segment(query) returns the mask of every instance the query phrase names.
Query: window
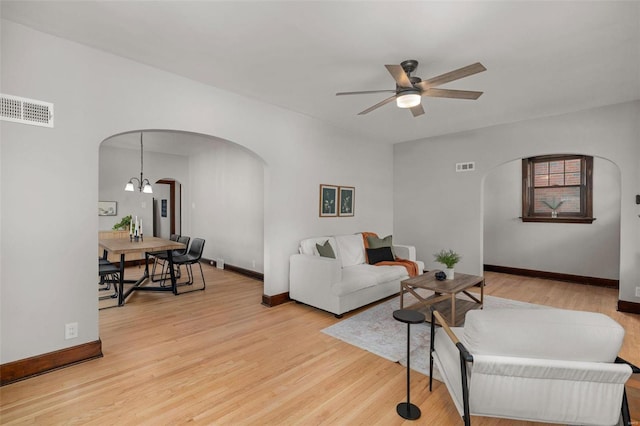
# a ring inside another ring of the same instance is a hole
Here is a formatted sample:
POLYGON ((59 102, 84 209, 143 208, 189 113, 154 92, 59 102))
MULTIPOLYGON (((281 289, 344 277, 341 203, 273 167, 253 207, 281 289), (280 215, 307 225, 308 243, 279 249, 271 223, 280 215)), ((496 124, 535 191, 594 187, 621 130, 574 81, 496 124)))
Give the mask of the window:
POLYGON ((522 160, 522 180, 523 184, 522 199, 522 221, 527 222, 592 223, 594 219, 592 215, 592 189, 593 157, 576 155, 552 155, 526 158, 522 160))

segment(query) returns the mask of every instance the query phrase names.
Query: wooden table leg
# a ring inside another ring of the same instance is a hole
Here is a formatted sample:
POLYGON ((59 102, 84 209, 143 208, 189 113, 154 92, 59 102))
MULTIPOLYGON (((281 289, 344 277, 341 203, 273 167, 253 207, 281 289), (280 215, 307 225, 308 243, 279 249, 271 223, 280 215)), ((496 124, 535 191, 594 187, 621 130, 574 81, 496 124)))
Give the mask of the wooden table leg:
POLYGON ((451 323, 454 327, 456 324, 456 312, 455 308, 456 302, 455 304, 456 295, 457 294, 453 293, 451 295, 451 323))
POLYGON ((400 285, 400 309, 403 309, 403 303, 404 287, 402 283, 400 285))

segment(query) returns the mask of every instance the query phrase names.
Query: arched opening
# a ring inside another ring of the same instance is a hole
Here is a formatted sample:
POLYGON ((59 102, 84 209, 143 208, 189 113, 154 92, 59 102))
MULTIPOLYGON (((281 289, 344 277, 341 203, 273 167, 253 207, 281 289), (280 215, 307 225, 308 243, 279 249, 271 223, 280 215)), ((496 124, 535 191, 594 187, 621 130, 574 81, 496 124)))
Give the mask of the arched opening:
POLYGON ((596 221, 591 224, 541 223, 523 223, 521 219, 522 182, 521 157, 496 166, 483 177, 482 194, 482 263, 486 265, 529 271, 537 271, 576 276, 608 282, 618 281, 620 276, 621 173, 618 165, 605 158, 594 156, 593 189, 594 195, 593 210, 596 221))
POLYGON ((173 234, 182 235, 182 183, 172 178, 164 178, 156 181, 154 185, 153 208, 153 236, 168 239, 173 234))
POLYGON ((101 143, 99 153, 99 199, 114 201, 117 205, 117 216, 99 219, 99 232, 107 231, 125 215, 136 216, 144 223, 144 234, 168 238, 173 233, 206 239, 203 260, 223 260, 225 264, 264 275, 264 161, 254 153, 239 145, 213 136, 174 130, 135 130, 111 136, 101 143), (139 177, 141 172, 140 133, 143 134, 143 176, 152 183, 153 193, 123 191, 130 177, 139 177))

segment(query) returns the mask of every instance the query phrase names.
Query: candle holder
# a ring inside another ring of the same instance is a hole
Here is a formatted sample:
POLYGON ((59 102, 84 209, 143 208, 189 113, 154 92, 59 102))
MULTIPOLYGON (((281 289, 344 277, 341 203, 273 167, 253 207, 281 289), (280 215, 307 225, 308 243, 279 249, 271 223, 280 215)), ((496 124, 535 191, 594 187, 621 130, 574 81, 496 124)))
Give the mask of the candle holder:
POLYGON ((136 235, 136 236, 133 237, 135 242, 139 242, 140 238, 140 237, 136 235))

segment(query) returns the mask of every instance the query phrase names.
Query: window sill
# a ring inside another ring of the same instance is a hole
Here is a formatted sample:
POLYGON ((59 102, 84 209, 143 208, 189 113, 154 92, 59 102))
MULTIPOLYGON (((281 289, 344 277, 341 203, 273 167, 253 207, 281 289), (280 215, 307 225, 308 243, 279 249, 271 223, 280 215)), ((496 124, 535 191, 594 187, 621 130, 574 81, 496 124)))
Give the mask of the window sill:
POLYGON ((559 217, 555 218, 547 217, 519 217, 524 222, 552 223, 575 223, 590 224, 597 219, 596 218, 590 217, 559 217))

